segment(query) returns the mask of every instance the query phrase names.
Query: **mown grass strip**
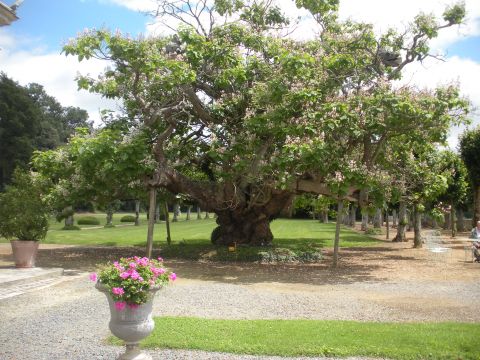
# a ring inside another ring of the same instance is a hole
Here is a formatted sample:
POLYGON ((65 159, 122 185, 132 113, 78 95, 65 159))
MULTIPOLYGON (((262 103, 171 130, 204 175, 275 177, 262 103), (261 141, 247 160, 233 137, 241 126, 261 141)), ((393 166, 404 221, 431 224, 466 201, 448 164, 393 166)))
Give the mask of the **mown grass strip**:
MULTIPOLYGON (((141 345, 147 348, 194 349, 207 351, 259 355, 302 356, 364 356, 395 359, 447 359, 480 360, 480 324, 464 323, 381 323, 346 321, 288 320, 224 320, 176 317, 157 317, 155 330, 141 345)), ((114 343, 119 344, 118 340, 110 339, 114 343)))

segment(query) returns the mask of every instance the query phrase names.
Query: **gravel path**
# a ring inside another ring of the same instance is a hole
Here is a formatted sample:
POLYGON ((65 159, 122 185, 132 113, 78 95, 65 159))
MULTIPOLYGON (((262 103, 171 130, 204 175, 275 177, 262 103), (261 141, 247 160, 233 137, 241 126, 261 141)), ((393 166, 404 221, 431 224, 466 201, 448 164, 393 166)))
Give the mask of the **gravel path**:
MULTIPOLYGON (((40 291, 23 295, 0 302, 2 317, 0 324, 0 360, 73 360, 114 359, 122 352, 122 348, 106 345, 104 341, 109 334, 107 326, 108 312, 106 300, 103 295, 94 290, 91 283, 84 276, 64 282, 45 291, 40 291)), ((225 359, 240 360, 244 359, 285 360, 294 358, 252 356, 202 352, 198 351, 157 350, 149 352, 155 360, 192 359, 204 359, 221 360, 225 359)), ((154 311, 156 315, 166 315, 161 304, 178 302, 178 298, 171 298, 180 294, 172 287, 156 299, 157 305, 154 311)), ((179 292, 187 295, 192 286, 202 298, 210 297, 207 303, 216 297, 211 291, 218 290, 218 286, 211 288, 195 285, 189 285, 179 292)), ((238 285, 227 286, 225 295, 238 293, 238 285)), ((365 359, 352 357, 351 360, 365 359)), ((197 302, 196 307, 201 308, 197 302)))

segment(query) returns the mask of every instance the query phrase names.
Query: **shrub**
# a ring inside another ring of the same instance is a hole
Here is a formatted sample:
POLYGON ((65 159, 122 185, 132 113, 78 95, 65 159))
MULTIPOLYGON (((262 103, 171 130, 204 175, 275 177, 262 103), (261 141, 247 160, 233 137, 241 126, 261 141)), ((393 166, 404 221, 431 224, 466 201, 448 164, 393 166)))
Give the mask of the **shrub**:
POLYGON ((8 239, 31 240, 41 240, 45 238, 48 228, 48 220, 49 210, 48 205, 43 197, 42 184, 29 173, 16 170, 14 173, 13 184, 6 187, 6 191, 0 195, 0 235, 8 239))
POLYGON ((382 230, 378 228, 368 228, 365 232, 366 235, 380 235, 382 234, 382 230))
POLYGON ((261 251, 258 253, 260 262, 265 263, 275 263, 282 262, 286 263, 291 262, 299 262, 306 263, 317 262, 322 259, 322 255, 320 250, 312 247, 308 247, 308 248, 296 250, 292 250, 287 248, 275 248, 269 249, 265 251, 261 251))
POLYGON ((135 216, 131 215, 125 215, 121 217, 120 222, 125 222, 129 223, 131 222, 135 222, 136 218, 135 216))
POLYGON ((78 219, 77 222, 78 225, 100 225, 100 221, 96 217, 90 216, 85 216, 83 217, 78 219))

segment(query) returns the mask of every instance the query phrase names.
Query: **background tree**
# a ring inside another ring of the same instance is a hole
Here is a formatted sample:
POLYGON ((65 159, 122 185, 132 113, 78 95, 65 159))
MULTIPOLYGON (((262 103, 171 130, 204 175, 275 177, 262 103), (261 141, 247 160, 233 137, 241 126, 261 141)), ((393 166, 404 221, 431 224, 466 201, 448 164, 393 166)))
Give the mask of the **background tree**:
POLYGON ((468 197, 467 192, 469 191, 468 176, 467 170, 460 156, 452 151, 443 151, 440 155, 440 170, 446 175, 448 188, 446 188, 445 192, 438 197, 438 201, 448 204, 450 208, 450 214, 451 233, 452 237, 455 237, 457 232, 457 220, 456 218, 457 210, 464 208, 468 197))
POLYGON ((472 226, 475 226, 476 222, 480 220, 480 127, 478 127, 473 129, 467 130, 461 135, 459 145, 460 149, 460 153, 467 169, 470 182, 472 187, 473 197, 473 213, 472 226))
POLYGON ((43 149, 52 149, 67 142, 68 138, 72 135, 77 127, 92 128, 92 123, 88 119, 88 113, 84 110, 74 107, 63 107, 57 100, 46 93, 42 85, 32 83, 25 87, 21 86, 2 73, 0 78, 0 190, 9 182, 14 168, 18 166, 26 168, 34 150, 43 149))

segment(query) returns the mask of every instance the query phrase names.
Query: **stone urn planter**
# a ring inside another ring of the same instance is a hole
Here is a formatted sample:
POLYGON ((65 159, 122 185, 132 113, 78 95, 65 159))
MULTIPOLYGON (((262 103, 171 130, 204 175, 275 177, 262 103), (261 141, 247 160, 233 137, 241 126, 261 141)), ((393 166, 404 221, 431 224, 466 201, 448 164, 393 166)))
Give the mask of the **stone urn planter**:
POLYGON ((39 241, 17 240, 11 240, 11 246, 16 268, 30 268, 35 267, 35 261, 38 250, 39 245, 39 241))
POLYGON ((106 295, 109 304, 111 317, 109 325, 112 334, 124 341, 126 346, 126 350, 124 354, 120 355, 116 360, 152 360, 151 356, 141 351, 139 347, 139 342, 150 334, 154 328, 154 322, 152 316, 152 311, 153 299, 156 292, 162 288, 162 286, 154 286, 149 289, 148 299, 146 303, 132 307, 125 304, 121 310, 117 307, 113 298, 106 287, 101 283, 97 282, 95 287, 106 295))

